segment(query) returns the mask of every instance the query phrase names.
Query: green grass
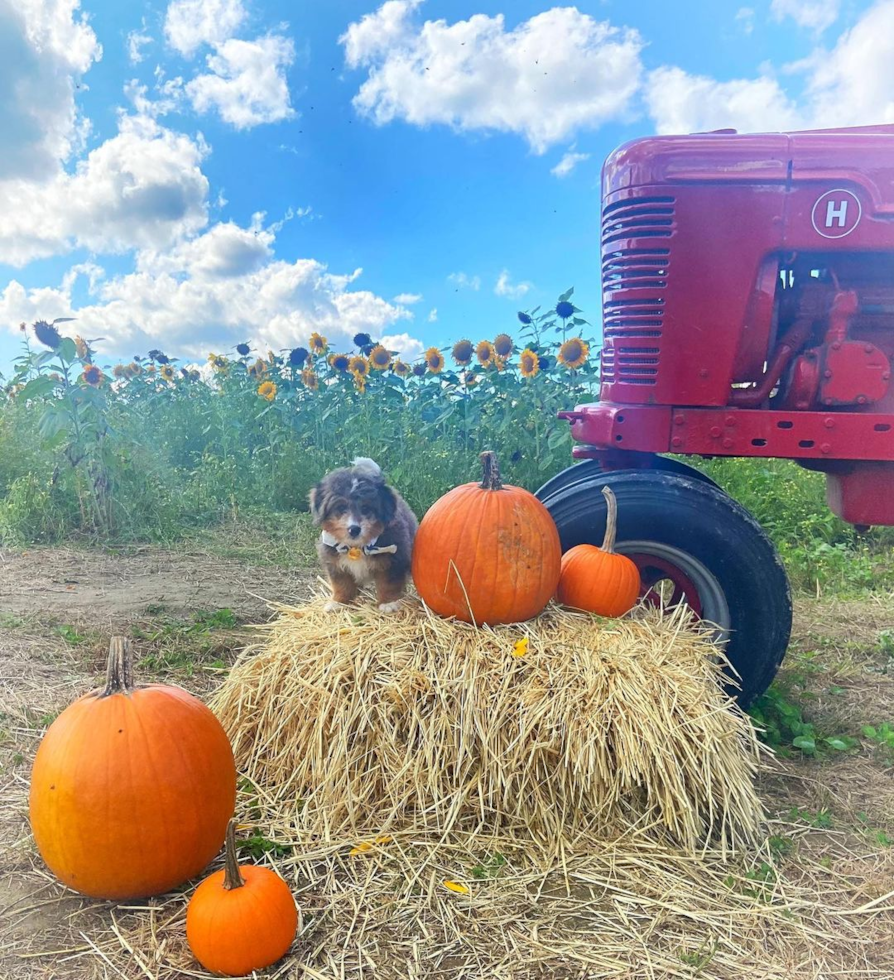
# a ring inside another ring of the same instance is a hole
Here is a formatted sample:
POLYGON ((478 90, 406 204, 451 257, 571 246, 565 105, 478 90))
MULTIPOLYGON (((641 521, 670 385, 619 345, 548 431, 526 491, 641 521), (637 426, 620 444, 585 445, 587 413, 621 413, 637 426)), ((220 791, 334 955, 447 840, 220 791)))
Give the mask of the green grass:
POLYGON ((151 620, 131 625, 130 636, 140 642, 141 648, 146 651, 138 664, 139 669, 154 673, 181 673, 191 677, 197 669, 219 670, 225 668, 235 649, 243 644, 246 635, 239 629, 239 621, 231 609, 223 609, 197 612, 189 619, 169 617, 161 611, 151 620))

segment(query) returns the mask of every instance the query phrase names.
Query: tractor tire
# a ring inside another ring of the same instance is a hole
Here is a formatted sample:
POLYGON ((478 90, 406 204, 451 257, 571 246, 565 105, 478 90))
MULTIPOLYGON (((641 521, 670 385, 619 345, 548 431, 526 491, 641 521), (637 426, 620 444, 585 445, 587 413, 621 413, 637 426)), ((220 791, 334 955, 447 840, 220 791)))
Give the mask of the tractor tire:
POLYGON ((645 593, 670 605, 685 601, 701 618, 712 623, 736 677, 726 688, 744 709, 770 685, 785 654, 790 635, 792 615, 791 595, 786 573, 772 542, 754 518, 728 495, 703 481, 658 471, 626 470, 603 473, 591 469, 587 477, 550 493, 543 501, 556 523, 564 552, 580 543, 601 544, 605 528, 606 503, 600 489, 607 484, 615 493, 618 505, 617 551, 630 555, 640 568, 645 593))
MULTIPOLYGON (((600 461, 594 458, 585 460, 567 468, 548 481, 536 492, 536 496, 545 504, 549 497, 573 484, 587 480, 595 474, 614 471, 605 471, 600 461)), ((642 454, 648 458, 648 464, 640 468, 636 468, 635 472, 664 472, 680 476, 687 476, 720 490, 721 488, 708 476, 696 468, 676 459, 657 455, 642 454)))

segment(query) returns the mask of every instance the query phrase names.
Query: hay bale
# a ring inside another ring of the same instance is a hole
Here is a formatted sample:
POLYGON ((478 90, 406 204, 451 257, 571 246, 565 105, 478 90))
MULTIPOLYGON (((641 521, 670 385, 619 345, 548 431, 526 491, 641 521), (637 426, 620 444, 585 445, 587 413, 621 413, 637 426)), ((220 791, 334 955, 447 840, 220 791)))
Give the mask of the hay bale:
POLYGON ((533 622, 490 629, 444 620, 411 603, 397 616, 384 616, 370 606, 332 615, 319 600, 303 607, 279 607, 279 615, 262 629, 263 642, 246 650, 211 703, 232 740, 238 766, 270 808, 289 820, 302 840, 327 844, 410 829, 443 834, 456 831, 478 835, 519 831, 549 853, 595 836, 607 839, 629 826, 651 826, 690 851, 711 841, 724 848, 755 839, 763 818, 753 784, 759 749, 750 724, 721 690, 716 652, 682 610, 668 614, 642 609, 634 618, 610 622, 552 607, 533 622))

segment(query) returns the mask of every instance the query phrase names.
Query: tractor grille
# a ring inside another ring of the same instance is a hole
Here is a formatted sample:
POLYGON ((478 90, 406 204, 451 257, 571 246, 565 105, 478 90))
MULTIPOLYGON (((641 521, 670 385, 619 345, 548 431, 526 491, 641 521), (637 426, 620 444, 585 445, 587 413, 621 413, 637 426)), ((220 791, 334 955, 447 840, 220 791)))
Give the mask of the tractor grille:
POLYGON ((602 356, 602 382, 653 386, 657 380, 665 304, 664 294, 667 288, 671 261, 670 239, 675 229, 674 197, 644 197, 630 199, 606 206, 603 211, 602 234, 602 262, 604 345, 602 356))

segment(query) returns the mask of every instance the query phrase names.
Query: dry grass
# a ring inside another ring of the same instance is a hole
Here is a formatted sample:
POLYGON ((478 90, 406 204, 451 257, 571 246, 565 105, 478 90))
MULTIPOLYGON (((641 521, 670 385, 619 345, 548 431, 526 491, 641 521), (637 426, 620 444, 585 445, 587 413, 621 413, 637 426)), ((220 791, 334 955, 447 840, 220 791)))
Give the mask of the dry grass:
POLYGON ((406 829, 485 834, 510 828, 523 833, 551 858, 557 849, 633 826, 663 827, 677 844, 690 850, 714 840, 724 849, 752 842, 759 831, 763 814, 753 786, 759 751, 750 723, 728 700, 717 683, 720 668, 705 635, 692 629, 683 610, 665 617, 652 609, 631 620, 605 621, 555 608, 527 624, 486 629, 441 619, 412 604, 395 618, 369 608, 331 615, 320 600, 303 607, 282 607, 277 619, 262 628, 263 642, 245 652, 211 702, 231 738, 239 769, 306 841, 330 842, 406 829))

